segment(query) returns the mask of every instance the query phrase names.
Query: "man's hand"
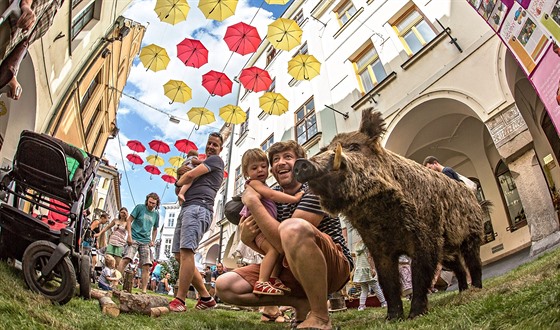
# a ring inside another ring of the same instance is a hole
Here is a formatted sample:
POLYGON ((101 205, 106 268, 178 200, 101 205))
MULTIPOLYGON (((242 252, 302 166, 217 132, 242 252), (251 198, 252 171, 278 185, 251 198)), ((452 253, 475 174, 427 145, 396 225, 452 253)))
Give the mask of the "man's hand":
POLYGON ((127 239, 127 243, 130 247, 133 243, 132 238, 130 237, 128 237, 127 239))
POLYGON ((22 13, 20 17, 17 22, 17 27, 22 29, 25 33, 26 32, 32 27, 36 20, 36 16, 32 9, 31 9, 30 5, 24 4, 23 3, 20 7, 22 13))
POLYGON ((238 230, 240 230, 240 238, 243 243, 247 245, 254 241, 256 237, 260 232, 260 231, 252 215, 246 218, 242 217, 238 226, 238 230))
POLYGON ((150 241, 149 246, 152 247, 154 246, 154 241, 152 241, 154 240, 150 241))
POLYGON ((244 205, 249 205, 255 202, 256 201, 260 201, 261 197, 259 193, 254 190, 253 188, 248 185, 246 185, 242 197, 242 201, 244 205))

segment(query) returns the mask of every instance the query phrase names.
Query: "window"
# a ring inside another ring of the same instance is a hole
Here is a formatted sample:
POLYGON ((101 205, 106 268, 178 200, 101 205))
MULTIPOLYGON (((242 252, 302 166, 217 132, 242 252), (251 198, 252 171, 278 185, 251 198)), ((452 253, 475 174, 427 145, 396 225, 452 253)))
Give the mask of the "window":
POLYGON ((436 36, 436 34, 431 26, 415 7, 413 8, 395 22, 393 26, 405 48, 406 52, 410 55, 413 55, 436 36))
POLYGON ((245 181, 243 176, 241 166, 238 166, 235 170, 235 178, 234 195, 239 195, 243 190, 245 181))
POLYGON ((373 45, 370 45, 353 60, 352 60, 360 85, 362 92, 366 93, 373 89, 378 83, 387 77, 387 74, 373 45))
POLYGON ((87 127, 85 131, 85 136, 86 140, 89 138, 91 131, 96 122, 99 120, 100 116, 102 116, 103 115, 101 109, 101 102, 100 102, 97 107, 93 116, 89 122, 87 123, 87 127))
POLYGON ((164 252, 166 255, 171 253, 171 249, 172 239, 170 238, 166 238, 164 242, 164 252))
POLYGON ((270 46, 267 51, 266 63, 267 67, 272 61, 276 55, 277 54, 277 50, 272 46, 270 46))
POLYGON ((298 50, 298 52, 293 56, 300 54, 308 54, 308 46, 306 41, 298 50))
POLYGON ((83 0, 72 0, 72 9, 76 8, 83 0))
POLYGON ((500 161, 500 162, 496 170, 496 177, 505 203, 508 210, 508 217, 510 225, 509 230, 512 232, 522 227, 527 225, 527 221, 522 203, 518 193, 516 185, 511 173, 505 163, 500 161))
POLYGON ((275 92, 275 77, 274 79, 273 77, 272 82, 267 91, 268 92, 275 92))
POLYGON ((248 131, 250 110, 249 108, 246 112, 246 118, 245 122, 241 123, 240 128, 240 137, 248 131))
POLYGON ((77 36, 84 28, 93 18, 95 1, 93 1, 81 12, 72 20, 72 24, 71 37, 73 41, 77 36))
POLYGON ((104 204, 105 200, 104 198, 100 198, 98 201, 97 208, 99 209, 103 209, 104 204))
POLYGON ((341 26, 348 22, 357 11, 355 7, 351 1, 344 1, 334 10, 336 14, 341 26))
POLYGON ((271 134, 261 145, 261 149, 266 152, 274 142, 274 134, 271 134))
POLYGON ((104 178, 103 184, 102 188, 103 186, 103 189, 108 189, 110 180, 108 178, 104 178))
POLYGON ((306 142, 318 132, 315 112, 314 105, 314 101, 313 96, 303 105, 295 112, 296 119, 296 139, 299 144, 303 144, 306 142))
POLYGON ((293 17, 292 19, 301 27, 305 18, 303 13, 303 9, 300 9, 293 17))
POLYGON ((170 213, 168 217, 167 227, 174 227, 175 225, 175 218, 176 214, 174 213, 170 213))
POLYGON ((84 93, 80 102, 80 110, 83 112, 85 108, 92 96, 96 88, 101 80, 101 70, 90 83, 90 84, 87 89, 84 93))

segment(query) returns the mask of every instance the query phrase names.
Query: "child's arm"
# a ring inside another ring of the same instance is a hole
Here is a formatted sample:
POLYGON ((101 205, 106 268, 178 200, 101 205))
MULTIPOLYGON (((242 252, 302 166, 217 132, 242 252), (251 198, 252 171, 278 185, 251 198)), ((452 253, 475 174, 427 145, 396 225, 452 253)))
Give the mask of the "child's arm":
POLYGON ((115 222, 114 219, 111 223, 98 233, 93 235, 95 236, 93 237, 98 237, 102 235, 109 229, 114 226, 115 222))
POLYGON ((258 180, 252 180, 247 184, 252 188, 264 198, 269 199, 275 202, 282 203, 296 203, 300 200, 303 195, 303 192, 299 192, 294 196, 278 191, 272 189, 262 182, 258 180))

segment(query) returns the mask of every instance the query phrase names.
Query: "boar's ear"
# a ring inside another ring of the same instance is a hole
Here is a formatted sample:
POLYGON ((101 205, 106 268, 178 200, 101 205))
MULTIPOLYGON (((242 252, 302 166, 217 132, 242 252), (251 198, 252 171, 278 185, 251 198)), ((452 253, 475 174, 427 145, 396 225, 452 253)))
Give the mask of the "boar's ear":
POLYGON ((363 109, 362 115, 362 119, 361 124, 359 131, 377 142, 378 142, 382 135, 386 131, 385 124, 380 112, 372 110, 374 108, 363 109))

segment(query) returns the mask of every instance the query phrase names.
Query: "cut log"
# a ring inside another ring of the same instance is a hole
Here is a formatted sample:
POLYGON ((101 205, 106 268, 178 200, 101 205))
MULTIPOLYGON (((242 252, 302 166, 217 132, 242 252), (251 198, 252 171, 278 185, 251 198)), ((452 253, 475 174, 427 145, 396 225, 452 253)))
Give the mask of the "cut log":
POLYGON ((155 308, 151 308, 150 315, 150 317, 158 317, 165 314, 169 313, 169 308, 167 307, 153 307, 155 308))
POLYGON ((120 308, 121 312, 136 312, 148 315, 151 315, 152 312, 152 308, 159 307, 168 307, 169 301, 166 297, 143 294, 132 294, 121 291, 118 295, 120 303, 120 308))
POLYGON ((112 296, 112 292, 110 291, 105 291, 97 289, 92 289, 90 292, 91 298, 94 298, 98 300, 102 297, 110 297, 112 296))
POLYGON ((120 314, 120 310, 119 308, 111 298, 106 296, 102 296, 104 297, 99 298, 99 304, 103 314, 113 316, 111 317, 116 317, 120 314))
POLYGON ((123 291, 130 293, 132 293, 133 283, 134 275, 135 273, 131 270, 127 269, 126 271, 125 269, 123 280, 123 291))

